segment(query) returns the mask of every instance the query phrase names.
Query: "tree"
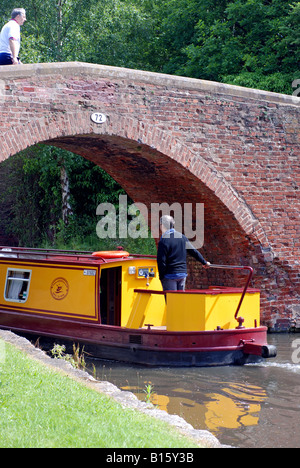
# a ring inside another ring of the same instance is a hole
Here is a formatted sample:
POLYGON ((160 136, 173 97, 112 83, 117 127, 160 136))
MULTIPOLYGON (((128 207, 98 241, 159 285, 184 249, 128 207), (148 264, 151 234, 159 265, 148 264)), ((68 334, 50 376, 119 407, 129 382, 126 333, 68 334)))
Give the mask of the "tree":
MULTIPOLYGON (((154 4, 158 0, 23 0, 22 6, 26 9, 28 20, 22 30, 22 43, 21 56, 24 63, 63 61, 82 61, 137 68, 151 68, 151 61, 153 60, 154 26, 150 4, 154 4)), ((8 20, 11 10, 11 3, 5 0, 2 11, 7 11, 3 17, 3 23, 8 20)))
POLYGON ((166 14, 162 24, 161 40, 165 47, 170 52, 162 71, 170 72, 187 76, 246 86, 290 94, 294 91, 291 86, 293 79, 299 78, 299 60, 298 56, 299 40, 300 2, 290 4, 284 0, 168 0, 166 4, 166 14))
MULTIPOLYGON (((291 84, 294 79, 299 79, 299 62, 298 53, 300 38, 300 2, 289 2, 283 0, 24 0, 22 5, 27 9, 28 21, 22 29, 23 42, 21 54, 24 63, 75 60, 175 74, 235 84, 291 94, 293 90, 291 84)), ((9 18, 11 4, 8 0, 2 0, 3 22, 9 18)))

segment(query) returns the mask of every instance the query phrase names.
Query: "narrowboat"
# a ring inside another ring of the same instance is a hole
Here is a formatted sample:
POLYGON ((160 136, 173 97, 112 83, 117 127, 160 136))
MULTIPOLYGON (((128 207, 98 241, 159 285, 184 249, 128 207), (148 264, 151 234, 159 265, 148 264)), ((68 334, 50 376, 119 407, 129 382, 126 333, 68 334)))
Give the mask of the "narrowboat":
POLYGON ((159 279, 156 258, 152 256, 132 255, 122 250, 103 252, 81 252, 7 247, 3 246, 0 251, 0 327, 24 334, 29 334, 83 345, 85 351, 100 358, 150 366, 210 366, 244 364, 276 356, 276 348, 267 344, 267 328, 260 325, 260 291, 249 287, 253 271, 251 267, 241 266, 211 265, 210 268, 227 268, 244 270, 247 274, 246 284, 235 288, 217 286, 206 289, 179 291, 163 291, 159 279))

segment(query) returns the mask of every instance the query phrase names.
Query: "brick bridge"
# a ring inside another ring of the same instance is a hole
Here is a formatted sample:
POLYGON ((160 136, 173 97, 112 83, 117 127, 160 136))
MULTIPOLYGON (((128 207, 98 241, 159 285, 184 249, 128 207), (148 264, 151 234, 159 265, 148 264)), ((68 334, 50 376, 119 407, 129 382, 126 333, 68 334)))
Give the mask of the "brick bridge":
MULTIPOLYGON (((150 206, 152 202, 163 203, 205 203, 205 241, 202 252, 212 263, 227 264, 246 264, 254 267, 255 273, 253 284, 262 290, 262 318, 264 323, 273 328, 300 326, 300 231, 299 227, 300 195, 299 148, 300 98, 199 80, 82 63, 27 64, 19 67, 0 67, 0 161, 40 142, 61 147, 83 156, 106 170, 126 191, 133 200, 150 206), (90 117, 96 111, 108 116, 104 124, 93 123, 90 117)), ((226 284, 240 284, 243 279, 218 270, 203 270, 199 264, 191 263, 188 287, 194 287, 213 283, 226 284)))

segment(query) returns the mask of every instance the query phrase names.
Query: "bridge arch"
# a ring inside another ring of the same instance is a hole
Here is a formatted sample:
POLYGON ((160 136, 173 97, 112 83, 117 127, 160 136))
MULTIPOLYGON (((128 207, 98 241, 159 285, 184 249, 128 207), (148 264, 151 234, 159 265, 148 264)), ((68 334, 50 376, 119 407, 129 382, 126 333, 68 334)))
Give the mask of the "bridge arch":
MULTIPOLYGON (((251 236, 264 246, 268 247, 268 241, 258 219, 257 220, 245 202, 237 194, 232 187, 221 174, 201 157, 192 151, 170 133, 138 120, 121 116, 118 120, 103 126, 95 133, 95 129, 87 119, 82 120, 82 113, 64 117, 62 124, 50 115, 36 121, 32 121, 18 129, 14 128, 6 133, 5 138, 10 144, 7 149, 12 148, 15 154, 35 144, 44 142, 68 149, 72 147, 77 153, 79 145, 66 142, 78 136, 87 140, 89 134, 94 141, 99 135, 115 137, 134 142, 134 147, 141 149, 141 145, 148 147, 150 151, 154 149, 177 162, 188 172, 193 175, 215 194, 218 199, 228 208, 247 235, 251 236)), ((106 171, 118 181, 118 172, 106 165, 106 171)), ((124 181, 120 179, 120 184, 124 186, 124 181)), ((137 198, 131 192, 132 199, 137 198)))
MULTIPOLYGON (((277 176, 283 166, 282 159, 288 157, 296 170, 295 158, 299 151, 299 99, 235 87, 149 73, 82 64, 42 64, 23 67, 17 70, 8 70, 0 66, 0 147, 2 160, 40 142, 60 147, 81 155, 102 167, 119 182, 134 201, 149 205, 153 202, 205 203, 205 244, 203 250, 206 257, 216 263, 250 263, 256 270, 256 286, 263 287, 263 321, 272 326, 279 319, 300 320, 300 312, 297 308, 300 292, 295 287, 297 258, 294 254, 297 242, 293 242, 293 253, 284 258, 284 239, 276 240, 274 234, 279 218, 267 220, 267 213, 275 212, 278 207, 271 199, 276 193, 263 193, 264 181, 275 187, 271 169, 266 170, 267 162, 272 169, 276 167, 269 154, 278 161, 277 176), (92 111, 101 111, 107 115, 107 121, 99 126, 90 120, 92 111), (251 163, 256 166, 257 174, 252 171, 251 163)), ((190 276, 190 286, 205 285, 215 278, 194 264, 190 276)), ((296 205, 290 208, 290 218, 295 219, 296 205)), ((288 214, 288 206, 281 208, 288 214)), ((291 177, 287 169, 284 176, 291 177)))

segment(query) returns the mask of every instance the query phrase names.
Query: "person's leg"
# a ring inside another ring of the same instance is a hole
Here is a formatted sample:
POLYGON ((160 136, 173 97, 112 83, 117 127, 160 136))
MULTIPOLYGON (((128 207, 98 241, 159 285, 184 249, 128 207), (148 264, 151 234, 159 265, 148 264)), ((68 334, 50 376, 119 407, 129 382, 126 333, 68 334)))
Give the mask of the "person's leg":
POLYGON ((11 56, 7 53, 0 53, 0 65, 12 65, 12 60, 11 56))
POLYGON ((166 278, 162 280, 162 284, 164 292, 165 291, 176 291, 177 289, 177 280, 169 279, 166 278))
POLYGON ((185 291, 186 278, 182 278, 182 279, 177 280, 177 290, 183 291, 184 289, 185 291))

